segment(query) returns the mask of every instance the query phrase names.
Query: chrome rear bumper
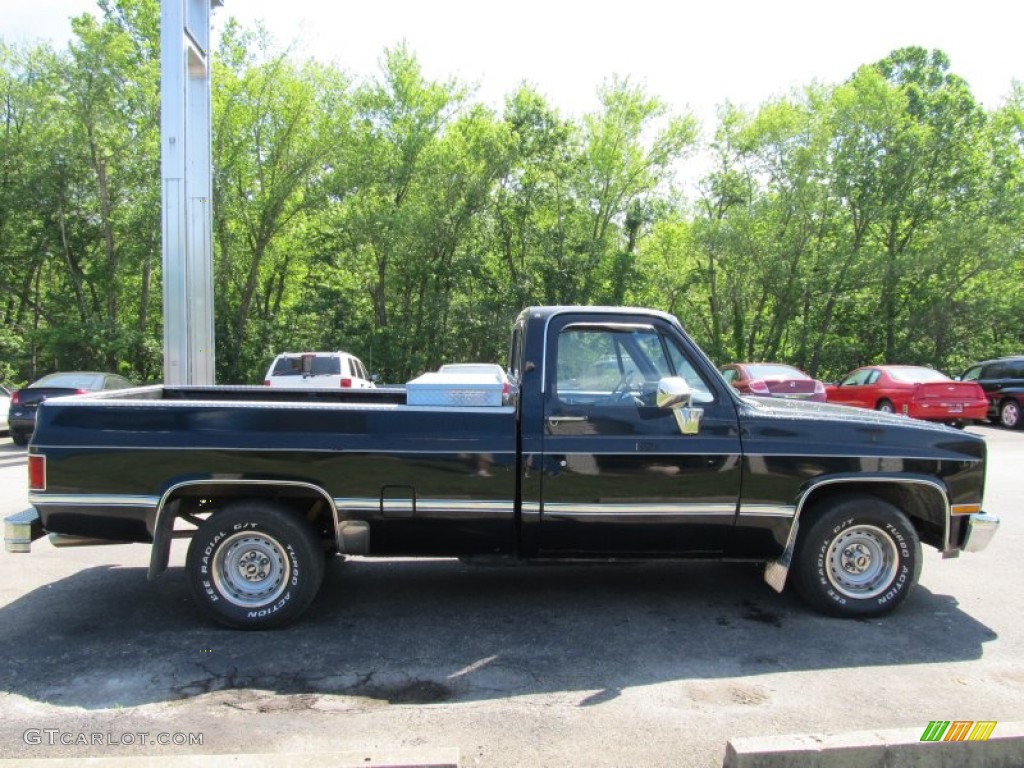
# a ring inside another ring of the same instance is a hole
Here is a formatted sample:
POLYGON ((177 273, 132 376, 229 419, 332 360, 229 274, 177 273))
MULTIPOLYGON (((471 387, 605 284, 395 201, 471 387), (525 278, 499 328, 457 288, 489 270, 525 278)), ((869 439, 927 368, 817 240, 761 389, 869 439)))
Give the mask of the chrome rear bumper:
POLYGON ((5 550, 10 553, 29 553, 33 542, 45 535, 38 512, 33 508, 29 508, 4 519, 4 538, 5 550))

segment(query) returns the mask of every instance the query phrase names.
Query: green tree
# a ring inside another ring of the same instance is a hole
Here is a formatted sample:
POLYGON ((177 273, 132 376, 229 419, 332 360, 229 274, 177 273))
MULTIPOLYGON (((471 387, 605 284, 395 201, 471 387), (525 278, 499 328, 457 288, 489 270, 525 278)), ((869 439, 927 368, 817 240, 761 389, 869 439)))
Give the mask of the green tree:
POLYGON ((330 146, 338 139, 338 110, 345 111, 344 103, 336 99, 345 86, 332 72, 312 62, 298 69, 284 54, 268 55, 270 40, 264 31, 245 33, 231 23, 222 36, 219 60, 214 73, 214 235, 217 247, 215 272, 217 300, 216 320, 218 372, 222 381, 249 382, 260 365, 273 357, 280 338, 282 310, 290 304, 294 274, 304 272, 308 254, 302 236, 311 215, 325 200, 323 185, 330 146))

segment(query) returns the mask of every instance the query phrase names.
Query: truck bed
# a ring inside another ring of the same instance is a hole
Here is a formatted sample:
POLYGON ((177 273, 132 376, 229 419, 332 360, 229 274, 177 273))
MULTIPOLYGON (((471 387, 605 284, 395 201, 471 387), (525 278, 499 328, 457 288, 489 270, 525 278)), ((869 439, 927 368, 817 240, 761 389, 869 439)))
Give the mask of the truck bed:
POLYGON ((478 408, 404 406, 404 389, 330 391, 221 386, 207 387, 153 386, 139 389, 63 398, 42 406, 33 450, 45 452, 50 483, 45 491, 29 494, 48 532, 142 542, 152 541, 156 514, 168 493, 187 482, 193 495, 222 492, 217 483, 281 482, 324 490, 347 519, 368 522, 374 530, 372 554, 456 554, 509 551, 512 547, 517 468, 515 409, 510 406, 478 408))

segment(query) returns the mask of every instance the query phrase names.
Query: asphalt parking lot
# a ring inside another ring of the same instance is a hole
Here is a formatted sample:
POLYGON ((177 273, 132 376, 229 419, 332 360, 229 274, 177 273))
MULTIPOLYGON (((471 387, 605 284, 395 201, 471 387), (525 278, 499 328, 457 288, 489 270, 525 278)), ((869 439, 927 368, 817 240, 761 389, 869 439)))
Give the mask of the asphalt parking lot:
MULTIPOLYGON (((1017 595, 1024 527, 1017 510, 1024 453, 1024 433, 983 427, 989 446, 986 510, 1003 518, 1001 528, 988 550, 947 561, 927 548, 920 586, 896 614, 878 621, 845 621, 813 615, 792 594, 775 595, 753 566, 717 563, 487 567, 448 561, 336 561, 330 565, 323 590, 303 621, 283 631, 237 633, 207 624, 193 606, 181 567, 147 583, 148 550, 143 545, 58 549, 41 540, 30 555, 0 554, 0 756, 11 758, 299 753, 458 750, 461 766, 720 766, 728 739, 763 735, 924 728, 933 720, 1024 721, 1024 622, 1017 595)), ((26 507, 24 451, 0 437, 0 510, 5 515, 26 507)), ((177 543, 171 563, 181 566, 186 548, 177 543)))

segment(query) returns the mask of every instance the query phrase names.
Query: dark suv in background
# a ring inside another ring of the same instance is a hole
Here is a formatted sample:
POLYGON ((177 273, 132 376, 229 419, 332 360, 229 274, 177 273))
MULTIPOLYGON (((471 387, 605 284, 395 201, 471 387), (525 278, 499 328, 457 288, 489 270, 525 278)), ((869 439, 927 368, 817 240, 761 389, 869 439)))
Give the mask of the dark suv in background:
POLYGON ((964 381, 975 381, 982 387, 989 401, 989 419, 1008 428, 1021 428, 1024 424, 1024 356, 1011 356, 977 363, 968 368, 959 378, 964 381))

